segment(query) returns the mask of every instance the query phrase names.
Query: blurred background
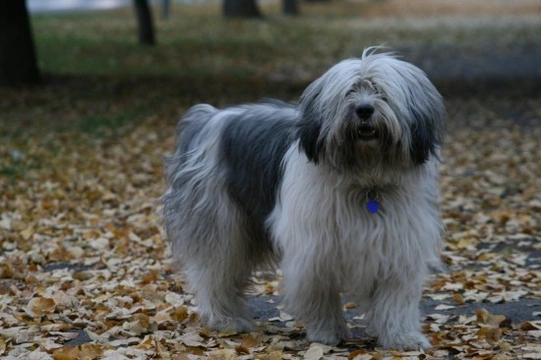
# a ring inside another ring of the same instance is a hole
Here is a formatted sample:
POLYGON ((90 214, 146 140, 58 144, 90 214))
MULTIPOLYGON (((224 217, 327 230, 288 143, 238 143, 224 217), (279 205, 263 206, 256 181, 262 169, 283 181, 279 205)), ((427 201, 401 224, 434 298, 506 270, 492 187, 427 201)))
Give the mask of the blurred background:
POLYGON ((163 112, 171 119, 179 115, 184 107, 197 102, 209 102, 218 106, 241 101, 254 101, 261 97, 280 97, 293 101, 299 96, 304 86, 341 58, 360 56, 365 46, 384 45, 425 70, 444 95, 484 96, 497 90, 530 94, 539 90, 541 47, 541 2, 533 0, 273 0, 92 0, 28 0, 26 8, 23 1, 5 2, 0 5, 2 59, 0 69, 2 123, 19 128, 29 122, 56 124, 61 127, 85 122, 88 117, 111 117, 111 121, 124 116, 135 122, 146 114, 163 112), (10 88, 25 84, 39 84, 24 90, 10 88), (14 29, 25 29, 25 15, 29 14, 27 31, 14 29), (36 109, 43 110, 36 120, 36 109))

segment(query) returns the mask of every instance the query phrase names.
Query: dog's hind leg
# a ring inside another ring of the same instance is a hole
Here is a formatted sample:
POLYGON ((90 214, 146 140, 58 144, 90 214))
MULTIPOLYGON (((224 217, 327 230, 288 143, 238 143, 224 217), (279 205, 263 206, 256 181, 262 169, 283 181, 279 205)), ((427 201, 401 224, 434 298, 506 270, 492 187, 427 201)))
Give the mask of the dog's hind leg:
MULTIPOLYGON (((188 264, 186 273, 191 290, 195 293, 198 310, 204 325, 215 330, 235 330, 241 332, 253 330, 253 322, 245 306, 244 291, 248 284, 247 276, 244 272, 249 270, 225 257, 220 259, 219 254, 209 255, 208 262, 213 261, 214 265, 194 264, 188 264)), ((210 252, 219 250, 214 248, 210 252)))
POLYGON ((174 254, 181 257, 190 291, 195 293, 197 307, 203 323, 210 328, 217 330, 223 330, 250 331, 253 327, 252 320, 245 305, 244 292, 250 284, 250 278, 255 264, 249 253, 249 239, 243 228, 240 216, 232 204, 222 201, 213 207, 207 206, 205 211, 197 213, 189 221, 189 228, 184 234, 193 237, 173 249, 174 254))
POLYGON ((172 244, 173 259, 184 271, 189 291, 195 294, 196 304, 204 324, 213 329, 220 330, 233 329, 239 331, 249 331, 252 327, 252 322, 244 303, 244 291, 250 283, 250 278, 254 265, 254 260, 249 256, 250 248, 250 239, 244 230, 242 218, 237 208, 230 201, 226 193, 220 190, 217 184, 209 184, 201 187, 201 181, 212 179, 210 174, 199 175, 203 172, 198 170, 196 175, 185 176, 185 180, 179 177, 179 187, 171 189, 163 198, 165 227, 172 244))
POLYGON ((219 166, 219 119, 205 117, 215 114, 215 109, 207 105, 200 105, 191 109, 189 113, 181 122, 180 127, 182 131, 177 150, 167 161, 168 180, 171 186, 162 198, 165 229, 171 242, 173 259, 184 271, 189 291, 195 294, 196 303, 202 320, 208 327, 219 330, 233 329, 239 331, 246 331, 252 329, 252 322, 244 303, 244 291, 248 285, 254 262, 248 255, 250 240, 244 229, 244 218, 235 204, 231 202, 224 185, 223 175, 219 166))

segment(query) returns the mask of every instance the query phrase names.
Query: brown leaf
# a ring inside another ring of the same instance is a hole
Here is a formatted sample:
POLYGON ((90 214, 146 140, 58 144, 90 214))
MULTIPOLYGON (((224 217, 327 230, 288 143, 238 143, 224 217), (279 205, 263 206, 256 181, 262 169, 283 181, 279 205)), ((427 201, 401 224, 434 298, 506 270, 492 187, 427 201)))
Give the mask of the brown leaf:
POLYGON ((188 310, 186 307, 182 306, 182 307, 175 308, 171 313, 170 311, 170 315, 172 319, 180 323, 181 322, 188 318, 188 310))
POLYGON ((78 359, 79 355, 80 352, 78 347, 66 346, 61 347, 63 348, 57 349, 52 353, 53 360, 73 360, 78 359))
POLYGON ((348 356, 348 360, 354 360, 361 355, 367 354, 367 351, 362 349, 358 349, 360 350, 357 350, 350 352, 348 356))
POLYGON ((239 345, 235 347, 235 352, 236 350, 237 355, 245 355, 249 354, 249 350, 245 347, 241 345, 239 345))
POLYGON ((98 359, 102 356, 104 351, 103 346, 104 345, 98 344, 85 343, 80 346, 80 350, 79 357, 81 359, 98 359))
POLYGON ((477 321, 481 323, 486 323, 490 314, 487 310, 483 308, 478 308, 480 309, 477 309, 475 313, 476 313, 477 321))
POLYGON ((241 334, 241 346, 245 347, 246 348, 250 348, 258 346, 260 343, 258 340, 251 335, 249 334, 241 334))
POLYGON ((541 330, 541 321, 526 321, 520 325, 520 329, 524 331, 535 330, 541 330))
POLYGON ((486 331, 485 336, 485 340, 491 345, 493 345, 499 342, 502 335, 502 330, 499 328, 491 327, 486 331))
POLYGON ((460 293, 453 293, 453 300, 454 300, 456 304, 460 305, 464 305, 465 303, 465 301, 463 297, 460 293))
POLYGON ((35 297, 30 300, 26 308, 27 313, 32 316, 41 316, 53 312, 55 308, 55 304, 54 300, 50 298, 40 297, 35 297))
POLYGON ((0 337, 0 355, 4 354, 6 350, 6 342, 4 338, 2 337, 0 337))

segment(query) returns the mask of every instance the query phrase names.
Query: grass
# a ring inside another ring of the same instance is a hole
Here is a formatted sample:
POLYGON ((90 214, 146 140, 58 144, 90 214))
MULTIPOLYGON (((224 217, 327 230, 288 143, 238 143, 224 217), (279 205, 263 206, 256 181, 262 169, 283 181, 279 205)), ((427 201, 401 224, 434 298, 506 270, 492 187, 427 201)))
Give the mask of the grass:
POLYGON ((365 46, 384 44, 397 49, 428 44, 450 44, 473 48, 481 42, 501 46, 531 45, 538 41, 541 23, 523 17, 535 11, 541 14, 541 8, 528 1, 500 2, 495 6, 488 0, 477 2, 473 5, 454 6, 448 1, 428 1, 419 0, 411 2, 413 10, 398 1, 371 2, 367 1, 337 1, 330 4, 309 5, 303 4, 303 16, 295 18, 281 16, 275 5, 265 6, 266 20, 228 20, 221 17, 217 6, 175 6, 171 17, 167 22, 157 18, 157 34, 159 45, 153 49, 135 45, 135 21, 131 9, 92 14, 35 16, 33 20, 41 67, 44 71, 58 74, 135 75, 167 75, 232 73, 246 77, 266 74, 302 64, 307 70, 295 75, 304 79, 313 76, 313 72, 323 69, 340 58, 359 55, 365 46), (503 17, 497 11, 523 16, 517 20, 515 15, 503 17))

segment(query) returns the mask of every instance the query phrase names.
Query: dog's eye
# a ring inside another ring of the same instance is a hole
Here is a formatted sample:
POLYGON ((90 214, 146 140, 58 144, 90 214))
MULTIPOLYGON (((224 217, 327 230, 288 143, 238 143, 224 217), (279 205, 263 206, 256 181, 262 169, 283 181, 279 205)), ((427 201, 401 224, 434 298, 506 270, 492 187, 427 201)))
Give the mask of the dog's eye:
POLYGON ((354 93, 355 91, 355 89, 351 89, 346 92, 346 97, 348 97, 354 93))
POLYGON ((377 87, 372 88, 374 89, 376 95, 382 100, 386 102, 387 100, 387 96, 377 87))

